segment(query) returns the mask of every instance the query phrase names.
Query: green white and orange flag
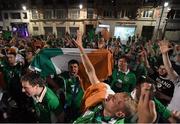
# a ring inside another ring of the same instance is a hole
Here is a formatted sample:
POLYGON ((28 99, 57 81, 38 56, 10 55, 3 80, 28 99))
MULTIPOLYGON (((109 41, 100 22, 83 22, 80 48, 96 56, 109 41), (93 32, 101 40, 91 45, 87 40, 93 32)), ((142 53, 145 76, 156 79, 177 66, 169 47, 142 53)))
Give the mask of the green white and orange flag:
MULTIPOLYGON (((40 72, 41 76, 45 77, 49 75, 52 75, 59 74, 64 71, 67 71, 68 69, 68 62, 73 59, 74 59, 80 62, 79 74, 82 80, 82 84, 81 85, 84 90, 88 88, 90 84, 84 68, 81 61, 80 57, 80 53, 79 49, 75 48, 43 48, 45 49, 41 49, 36 55, 33 60, 29 67, 31 70, 35 70, 39 72, 40 72)), ((100 81, 107 79, 107 77, 111 75, 112 74, 113 62, 112 54, 107 50, 103 49, 85 49, 85 51, 90 59, 95 69, 97 75, 100 81)))

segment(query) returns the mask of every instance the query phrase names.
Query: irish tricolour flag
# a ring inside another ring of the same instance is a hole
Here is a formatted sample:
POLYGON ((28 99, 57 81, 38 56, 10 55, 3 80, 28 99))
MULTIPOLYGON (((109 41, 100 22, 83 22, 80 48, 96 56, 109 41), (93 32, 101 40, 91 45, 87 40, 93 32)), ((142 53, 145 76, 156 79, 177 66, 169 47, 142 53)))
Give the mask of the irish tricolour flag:
MULTIPOLYGON (((87 82, 89 82, 83 66, 81 62, 80 56, 80 52, 78 48, 44 48, 39 51, 34 58, 29 68, 32 70, 36 70, 36 71, 40 72, 41 75, 45 77, 49 75, 52 75, 59 74, 64 71, 67 71, 68 69, 68 62, 72 59, 78 60, 80 63, 80 65, 79 74, 84 83, 82 84, 85 89, 89 86, 87 82)), ((96 71, 97 77, 98 75, 99 80, 105 80, 109 76, 112 74, 113 60, 112 55, 108 50, 102 49, 85 49, 85 51, 90 59, 96 71)))

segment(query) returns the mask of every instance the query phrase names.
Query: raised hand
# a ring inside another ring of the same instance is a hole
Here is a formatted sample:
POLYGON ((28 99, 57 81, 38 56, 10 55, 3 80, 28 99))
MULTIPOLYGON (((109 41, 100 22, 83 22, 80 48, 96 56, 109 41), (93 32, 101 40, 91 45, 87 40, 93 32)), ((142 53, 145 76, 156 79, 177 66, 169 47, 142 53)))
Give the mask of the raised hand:
POLYGON ((92 64, 84 50, 83 46, 82 45, 82 35, 78 30, 77 33, 77 37, 76 42, 74 39, 74 42, 78 47, 80 51, 80 54, 82 62, 86 71, 86 73, 88 76, 90 83, 94 84, 95 83, 99 83, 99 81, 96 75, 95 70, 92 64))
POLYGON ((83 48, 82 43, 82 35, 80 31, 78 29, 77 34, 77 39, 72 41, 74 41, 74 43, 78 46, 76 47, 83 48))
POLYGON ((158 45, 159 45, 161 53, 163 54, 168 52, 168 51, 172 49, 170 46, 169 42, 167 41, 161 40, 163 41, 159 41, 158 45))
POLYGON ((144 83, 143 87, 141 89, 141 94, 138 104, 138 123, 151 123, 155 121, 157 117, 156 109, 155 107, 155 103, 150 99, 151 85, 147 83, 144 83))
POLYGON ((180 111, 173 111, 173 117, 175 118, 177 122, 180 122, 180 111))

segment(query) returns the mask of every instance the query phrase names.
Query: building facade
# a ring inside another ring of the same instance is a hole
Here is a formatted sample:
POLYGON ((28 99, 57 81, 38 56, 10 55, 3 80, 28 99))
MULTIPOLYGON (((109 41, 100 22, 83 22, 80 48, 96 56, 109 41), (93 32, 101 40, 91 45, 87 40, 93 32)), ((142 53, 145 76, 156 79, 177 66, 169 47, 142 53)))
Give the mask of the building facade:
POLYGON ((28 0, 23 4, 27 6, 27 10, 21 10, 23 9, 15 10, 3 10, 1 11, 3 26, 3 30, 9 30, 14 31, 18 29, 15 27, 24 27, 20 30, 25 33, 27 28, 28 35, 42 35, 53 34, 57 37, 61 37, 67 32, 73 35, 76 34, 76 30, 80 30, 81 32, 86 33, 90 30, 96 28, 107 27, 110 32, 112 37, 118 35, 116 30, 119 30, 119 27, 131 28, 134 33, 133 35, 140 37, 141 36, 147 39, 156 38, 160 37, 160 36, 166 27, 166 36, 168 36, 168 30, 170 23, 166 24, 161 23, 166 19, 162 19, 162 17, 166 17, 167 12, 163 11, 164 15, 161 17, 162 10, 162 6, 157 6, 161 4, 152 0, 91 0, 28 0), (84 5, 80 8, 80 4, 84 5), (158 36, 155 35, 158 34, 158 36))
POLYGON ((165 21, 164 33, 164 37, 169 40, 174 41, 180 43, 180 1, 178 0, 173 0, 171 6, 170 5, 171 9, 168 13, 167 16, 167 17, 165 21))

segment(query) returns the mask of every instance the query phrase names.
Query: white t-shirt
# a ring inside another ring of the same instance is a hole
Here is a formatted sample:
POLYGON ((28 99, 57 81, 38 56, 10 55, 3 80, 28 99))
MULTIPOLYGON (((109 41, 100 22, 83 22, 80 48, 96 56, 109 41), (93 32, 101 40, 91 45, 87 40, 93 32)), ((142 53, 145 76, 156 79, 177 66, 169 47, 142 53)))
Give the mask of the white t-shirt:
POLYGON ((171 111, 175 110, 176 111, 180 111, 180 76, 174 81, 173 82, 175 87, 174 91, 173 96, 170 103, 169 102, 168 109, 170 109, 171 111))

